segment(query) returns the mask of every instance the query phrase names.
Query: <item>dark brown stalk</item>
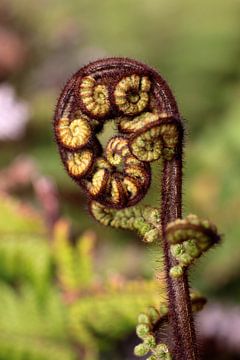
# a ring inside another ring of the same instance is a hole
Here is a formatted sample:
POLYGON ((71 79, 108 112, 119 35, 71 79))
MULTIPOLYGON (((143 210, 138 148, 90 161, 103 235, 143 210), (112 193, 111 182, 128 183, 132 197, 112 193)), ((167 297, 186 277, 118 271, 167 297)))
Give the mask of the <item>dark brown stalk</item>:
POLYGON ((199 358, 197 347, 196 337, 193 320, 190 298, 187 272, 186 271, 182 277, 175 279, 169 275, 170 268, 176 264, 170 253, 170 246, 166 238, 166 225, 170 222, 182 217, 182 156, 181 151, 174 160, 170 161, 165 160, 163 166, 162 189, 161 217, 162 219, 162 233, 165 268, 168 291, 169 317, 170 325, 172 333, 173 348, 171 352, 174 356, 174 360, 198 360, 199 358))

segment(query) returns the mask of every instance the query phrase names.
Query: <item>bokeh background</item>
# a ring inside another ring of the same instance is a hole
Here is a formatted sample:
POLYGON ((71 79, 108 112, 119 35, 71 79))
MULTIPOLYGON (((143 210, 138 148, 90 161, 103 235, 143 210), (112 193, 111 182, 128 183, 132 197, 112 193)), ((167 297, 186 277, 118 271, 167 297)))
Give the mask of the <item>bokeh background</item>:
MULTIPOLYGON (((90 61, 107 56, 125 56, 138 59, 157 69, 169 83, 177 99, 187 130, 185 150, 184 205, 185 215, 191 212, 210 219, 217 224, 223 236, 222 244, 200 260, 191 274, 192 287, 199 289, 209 298, 209 304, 199 317, 198 324, 204 359, 240 359, 240 225, 240 13, 240 2, 236 0, 193 1, 189 0, 68 0, 0 0, 0 218, 0 359, 82 360, 133 359, 132 348, 138 342, 134 334, 137 312, 156 298, 164 297, 160 283, 156 291, 151 281, 156 270, 160 271, 160 250, 144 245, 133 233, 104 228, 96 223, 88 214, 85 200, 78 188, 65 173, 61 165, 52 133, 52 118, 57 97, 66 80, 83 65, 90 61)), ((148 203, 157 204, 160 188, 160 165, 154 168, 155 179, 148 203)), ((105 137, 114 129, 108 128, 105 137)))

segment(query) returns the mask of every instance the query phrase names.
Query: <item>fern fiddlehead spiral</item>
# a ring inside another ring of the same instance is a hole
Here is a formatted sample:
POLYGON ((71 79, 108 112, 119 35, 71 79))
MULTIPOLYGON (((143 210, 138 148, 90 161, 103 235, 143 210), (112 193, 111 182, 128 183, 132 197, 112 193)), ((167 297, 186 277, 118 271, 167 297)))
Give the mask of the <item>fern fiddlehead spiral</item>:
MULTIPOLYGON (((59 98, 54 117, 54 132, 60 155, 66 171, 87 195, 91 214, 102 224, 134 230, 138 231, 145 241, 150 242, 162 238, 167 285, 169 310, 168 317, 171 326, 174 360, 197 360, 198 356, 186 268, 194 260, 189 258, 187 263, 183 263, 182 252, 180 258, 173 243, 176 233, 167 227, 182 217, 182 168, 183 126, 176 102, 168 85, 157 72, 144 64, 125 58, 109 58, 90 63, 82 68, 68 81, 59 98), (146 196, 151 183, 151 163, 160 159, 163 161, 161 201, 161 218, 158 209, 136 205, 146 196), (97 137, 107 122, 114 120, 118 133, 110 138, 104 149, 97 137)), ((187 238, 185 242, 181 240, 179 246, 185 249, 191 239, 187 238)), ((162 345, 158 351, 168 354, 168 349, 162 345)), ((192 227, 188 221, 184 226, 192 227)), ((199 252, 206 251, 202 247, 199 252)))
POLYGON ((147 67, 134 61, 119 59, 115 58, 96 62, 83 68, 68 82, 61 95, 57 106, 54 123, 55 134, 63 163, 68 173, 87 194, 89 198, 109 208, 122 209, 136 204, 145 196, 149 188, 151 180, 150 162, 163 157, 170 159, 174 156, 178 142, 180 128, 174 99, 171 107, 165 100, 168 96, 169 89, 163 90, 166 85, 163 80, 147 67), (111 137, 104 150, 96 137, 107 121, 114 119, 118 129, 118 135, 111 137), (162 87, 162 93, 159 97, 158 87, 162 87), (160 85, 164 83, 164 87, 160 85))

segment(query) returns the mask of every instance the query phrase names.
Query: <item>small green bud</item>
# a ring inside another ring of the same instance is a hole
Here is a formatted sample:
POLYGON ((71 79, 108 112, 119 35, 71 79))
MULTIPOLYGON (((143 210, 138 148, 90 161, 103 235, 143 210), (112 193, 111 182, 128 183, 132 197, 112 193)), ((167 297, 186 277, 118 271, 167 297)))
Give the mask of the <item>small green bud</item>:
POLYGON ((150 349, 156 346, 156 341, 153 335, 147 335, 144 340, 144 345, 145 343, 148 347, 149 346, 150 349))
POLYGON ((157 240, 159 236, 159 232, 156 228, 152 229, 146 232, 143 238, 143 241, 149 243, 151 243, 157 240))
POLYGON ((164 344, 161 344, 157 345, 154 351, 155 355, 158 358, 156 359, 163 360, 171 360, 172 358, 169 352, 168 347, 164 344))
POLYGON ((148 315, 150 319, 150 321, 154 323, 155 322, 159 319, 160 315, 158 311, 155 307, 152 306, 148 308, 148 315))
POLYGON ((134 222, 134 226, 141 236, 145 236, 146 233, 151 230, 151 225, 147 224, 143 218, 141 217, 137 218, 136 218, 134 222))
POLYGON ((173 267, 170 270, 170 275, 171 277, 176 279, 182 276, 183 274, 183 267, 181 265, 177 265, 173 267))
POLYGON ((149 352, 150 348, 147 344, 143 343, 140 344, 136 346, 135 345, 134 351, 134 355, 138 356, 139 357, 143 356, 147 354, 149 352))
POLYGON ((139 338, 144 339, 145 339, 146 336, 150 334, 150 329, 148 325, 146 324, 139 324, 138 326, 137 324, 136 330, 136 334, 137 334, 139 338))
POLYGON ((154 208, 147 206, 143 209, 143 216, 146 221, 151 224, 155 225, 159 223, 161 219, 159 210, 156 208, 154 208))
POLYGON ((148 316, 144 313, 140 313, 138 317, 138 323, 141 324, 149 324, 150 320, 148 316))
POLYGON ((184 248, 182 244, 174 244, 176 245, 171 245, 170 249, 171 251, 172 256, 176 258, 183 254, 184 252, 184 248))
POLYGON ((183 254, 177 258, 182 265, 186 266, 190 265, 193 261, 193 258, 189 255, 185 253, 186 254, 183 254))
POLYGON ((193 258, 198 258, 200 256, 201 252, 198 247, 195 240, 188 240, 190 241, 185 241, 183 245, 186 253, 190 255, 193 258))

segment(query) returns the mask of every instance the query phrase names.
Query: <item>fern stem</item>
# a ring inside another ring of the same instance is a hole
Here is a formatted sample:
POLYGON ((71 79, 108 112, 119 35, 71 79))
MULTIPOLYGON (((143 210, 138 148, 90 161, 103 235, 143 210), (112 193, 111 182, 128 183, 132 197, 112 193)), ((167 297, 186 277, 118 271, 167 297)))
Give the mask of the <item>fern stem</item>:
POLYGON ((182 217, 182 155, 180 151, 175 159, 171 161, 165 160, 163 166, 162 189, 161 215, 162 227, 162 233, 166 279, 167 281, 168 294, 169 312, 169 319, 171 328, 173 345, 172 354, 174 354, 174 360, 198 360, 199 358, 191 306, 187 271, 184 273, 182 277, 175 279, 170 276, 169 272, 172 266, 176 265, 176 260, 170 255, 170 246, 166 237, 166 227, 168 223, 182 217))

